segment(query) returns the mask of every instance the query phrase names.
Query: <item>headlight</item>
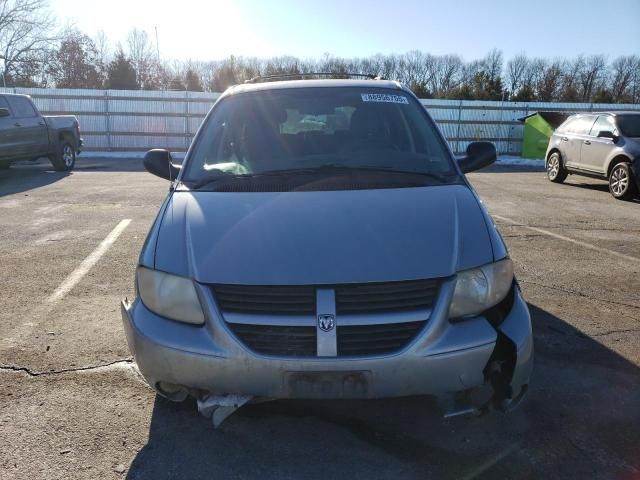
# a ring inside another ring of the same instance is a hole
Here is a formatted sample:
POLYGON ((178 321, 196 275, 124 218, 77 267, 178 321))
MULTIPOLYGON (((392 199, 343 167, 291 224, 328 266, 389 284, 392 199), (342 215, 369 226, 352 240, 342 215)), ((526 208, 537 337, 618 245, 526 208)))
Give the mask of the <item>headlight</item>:
POLYGON ((138 293, 142 301, 147 308, 158 315, 174 320, 191 324, 200 325, 204 323, 204 315, 193 281, 187 278, 161 272, 143 267, 138 267, 136 274, 138 293))
POLYGON ((514 275, 512 262, 509 258, 474 269, 459 272, 453 298, 449 311, 449 318, 456 318, 477 315, 497 304, 505 298, 511 287, 514 275))

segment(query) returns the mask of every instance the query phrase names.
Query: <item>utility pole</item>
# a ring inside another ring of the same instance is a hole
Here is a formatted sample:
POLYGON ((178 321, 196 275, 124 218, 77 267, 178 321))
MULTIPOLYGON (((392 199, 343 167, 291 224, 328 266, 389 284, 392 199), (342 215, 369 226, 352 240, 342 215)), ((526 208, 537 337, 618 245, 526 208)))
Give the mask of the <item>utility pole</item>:
POLYGON ((160 54, 158 36, 158 29, 156 25, 155 28, 155 33, 156 41, 157 59, 159 63, 160 60, 160 54))

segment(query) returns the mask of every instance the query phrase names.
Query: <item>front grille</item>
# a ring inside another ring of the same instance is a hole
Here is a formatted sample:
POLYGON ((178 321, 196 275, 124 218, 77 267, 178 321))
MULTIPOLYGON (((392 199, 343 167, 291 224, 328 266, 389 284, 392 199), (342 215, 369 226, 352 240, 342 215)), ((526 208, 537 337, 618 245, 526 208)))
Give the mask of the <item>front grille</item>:
POLYGON ((315 315, 315 288, 311 286, 260 286, 228 285, 214 285, 212 288, 219 307, 224 312, 233 312, 276 315, 315 315))
POLYGON ((339 356, 352 356, 384 354, 392 353, 400 350, 413 340, 422 327, 427 322, 423 321, 418 321, 414 322, 370 325, 340 326, 337 327, 337 351, 339 356))
POLYGON ((301 357, 316 356, 316 328, 313 326, 309 327, 303 326, 275 326, 247 324, 227 324, 237 337, 248 347, 252 350, 259 353, 272 355, 301 357))
POLYGON ((336 311, 339 314, 372 313, 379 312, 404 311, 430 308, 436 297, 439 284, 438 280, 420 280, 412 281, 343 285, 335 287, 336 311))
MULTIPOLYGON (((426 323, 427 314, 423 311, 432 307, 438 294, 439 280, 410 281, 324 286, 335 290, 337 352, 338 356, 368 356, 392 353, 401 350, 411 342, 426 323), (351 315, 357 315, 359 325, 341 325, 341 321, 351 315), (394 315, 399 323, 380 323, 380 316, 394 315), (404 312, 404 319, 396 317, 404 312), (367 323, 367 316, 371 316, 371 323, 367 323)), ((298 319, 294 317, 307 316, 305 323, 316 316, 316 286, 269 286, 211 285, 212 289, 219 307, 229 327, 240 341, 255 352, 269 355, 295 357, 313 357, 317 355, 316 327, 294 325, 298 319), (276 317, 287 317, 287 326, 255 324, 251 323, 251 315, 276 317), (238 315, 245 315, 240 324, 238 315)))

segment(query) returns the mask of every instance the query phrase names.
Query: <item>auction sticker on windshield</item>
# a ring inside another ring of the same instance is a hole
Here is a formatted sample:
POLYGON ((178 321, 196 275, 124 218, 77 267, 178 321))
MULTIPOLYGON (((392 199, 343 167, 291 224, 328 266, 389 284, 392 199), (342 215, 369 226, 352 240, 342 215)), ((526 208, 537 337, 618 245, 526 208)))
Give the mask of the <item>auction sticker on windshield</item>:
POLYGON ((399 95, 385 94, 363 93, 361 95, 363 102, 393 103, 405 104, 409 104, 407 97, 399 95))

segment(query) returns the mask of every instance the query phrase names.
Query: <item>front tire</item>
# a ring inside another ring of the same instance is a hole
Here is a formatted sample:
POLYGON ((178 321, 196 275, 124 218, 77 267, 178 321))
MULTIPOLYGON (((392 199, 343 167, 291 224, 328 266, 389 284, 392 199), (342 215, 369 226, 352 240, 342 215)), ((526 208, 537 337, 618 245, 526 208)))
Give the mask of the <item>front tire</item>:
POLYGON ((59 148, 58 152, 51 158, 51 162, 53 166, 56 171, 70 171, 74 168, 76 159, 76 153, 71 144, 65 141, 59 148))
POLYGON ((610 192, 614 198, 622 200, 631 200, 635 196, 636 192, 633 176, 628 163, 619 163, 613 167, 609 177, 609 188, 610 192))
POLYGON ((561 155, 557 152, 553 152, 547 160, 546 170, 548 179, 552 182, 557 183, 562 183, 567 178, 568 173, 562 164, 561 155))

